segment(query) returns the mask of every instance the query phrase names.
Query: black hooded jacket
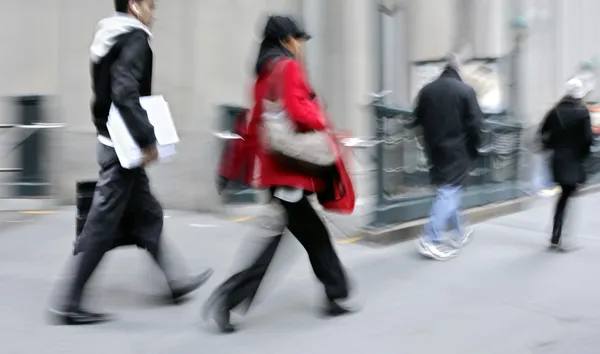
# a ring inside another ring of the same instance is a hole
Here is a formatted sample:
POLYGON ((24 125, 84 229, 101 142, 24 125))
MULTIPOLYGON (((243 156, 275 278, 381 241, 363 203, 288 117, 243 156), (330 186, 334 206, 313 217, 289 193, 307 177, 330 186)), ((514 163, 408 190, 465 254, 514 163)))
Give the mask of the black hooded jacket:
POLYGON ((593 140, 589 110, 580 100, 566 96, 546 115, 540 129, 539 133, 545 148, 552 151, 552 169, 554 180, 557 184, 574 185, 585 182, 586 176, 584 162, 589 155, 593 140))
POLYGON ((118 14, 100 21, 91 49, 91 65, 92 87, 94 95, 91 105, 93 120, 97 130, 97 134, 110 139, 106 125, 110 108, 112 104, 118 109, 133 138, 141 149, 156 143, 154 128, 150 123, 146 112, 141 106, 139 100, 141 96, 151 96, 153 58, 153 54, 149 44, 151 35, 148 29, 136 19, 123 14, 118 14))
POLYGON ((472 87, 462 82, 458 72, 451 67, 447 67, 439 78, 423 87, 419 93, 414 113, 416 120, 416 124, 422 127, 427 155, 431 165, 430 175, 432 184, 437 185, 458 185, 463 184, 474 161, 477 157, 480 143, 480 131, 483 115, 477 100, 476 94, 472 87))

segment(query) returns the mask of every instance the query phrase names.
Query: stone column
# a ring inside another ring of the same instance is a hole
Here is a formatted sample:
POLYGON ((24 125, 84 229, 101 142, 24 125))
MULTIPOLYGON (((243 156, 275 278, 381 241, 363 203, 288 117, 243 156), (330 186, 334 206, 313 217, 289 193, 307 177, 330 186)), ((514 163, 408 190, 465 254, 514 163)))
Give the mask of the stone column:
MULTIPOLYGON (((374 137, 374 119, 373 114, 369 106, 370 98, 369 94, 376 90, 375 84, 377 68, 376 36, 375 25, 376 4, 371 0, 335 0, 330 3, 336 6, 331 8, 340 20, 337 32, 338 37, 334 39, 339 50, 336 61, 331 63, 332 67, 338 69, 333 88, 336 93, 338 108, 336 114, 341 115, 336 119, 340 127, 349 131, 353 136, 362 137, 374 137)), ((355 173, 355 180, 358 196, 369 196, 373 194, 372 178, 368 172, 371 168, 368 154, 357 151, 357 155, 362 155, 360 159, 355 160, 350 167, 355 173)))
POLYGON ((420 0, 410 2, 410 14, 412 21, 411 32, 412 38, 410 52, 412 61, 434 60, 442 58, 445 53, 453 48, 457 35, 457 20, 455 15, 455 11, 457 4, 457 0, 420 0))
POLYGON ((343 76, 338 87, 343 94, 346 110, 344 116, 347 128, 351 130, 355 136, 368 136, 372 135, 371 112, 365 109, 369 101, 369 94, 373 92, 375 88, 376 57, 375 48, 374 14, 375 8, 372 0, 336 0, 340 7, 342 31, 341 45, 342 53, 341 57, 343 70, 343 76))
MULTIPOLYGON (((472 33, 470 39, 472 43, 474 57, 485 58, 498 58, 507 54, 510 50, 510 34, 508 30, 510 21, 509 10, 506 0, 488 0, 484 1, 470 1, 470 5, 472 9, 470 13, 474 15, 468 20, 474 25, 471 28, 472 33)), ((463 18, 462 21, 467 20, 463 18)))
MULTIPOLYGON (((377 5, 371 0, 304 0, 304 21, 308 31, 314 36, 307 46, 308 56, 308 68, 312 84, 325 103, 330 118, 338 129, 348 131, 352 136, 365 137, 373 137, 373 118, 368 106, 370 93, 375 90, 374 83, 376 68, 375 58, 376 40, 373 21, 377 5)), ((359 195, 368 195, 368 178, 361 178, 362 173, 358 173, 355 180, 359 195)), ((367 169, 368 158, 353 162, 349 168, 354 171, 367 169)))
POLYGON ((324 87, 326 82, 324 75, 326 65, 324 52, 327 41, 325 27, 325 3, 321 0, 302 0, 302 12, 303 24, 312 38, 306 45, 306 62, 308 74, 311 82, 318 94, 323 94, 324 87))
POLYGON ((391 90, 393 90, 392 96, 393 102, 403 107, 412 108, 413 103, 411 102, 410 91, 411 66, 410 61, 411 53, 410 53, 412 37, 411 27, 412 21, 410 14, 409 2, 405 1, 403 5, 395 15, 391 18, 393 35, 391 40, 393 44, 392 59, 394 65, 392 75, 394 81, 391 90))

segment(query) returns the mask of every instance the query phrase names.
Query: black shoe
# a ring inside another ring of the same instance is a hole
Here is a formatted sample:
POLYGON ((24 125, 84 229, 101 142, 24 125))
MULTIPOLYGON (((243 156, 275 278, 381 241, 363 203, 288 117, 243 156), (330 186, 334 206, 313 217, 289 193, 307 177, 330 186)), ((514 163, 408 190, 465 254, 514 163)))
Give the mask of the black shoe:
POLYGON ((204 305, 202 311, 202 316, 204 320, 212 319, 216 323, 218 328, 221 333, 232 333, 236 331, 236 327, 230 323, 230 311, 223 303, 224 292, 220 290, 222 289, 217 289, 209 298, 204 305))
POLYGON ((566 243, 565 243, 561 240, 557 243, 553 241, 552 240, 550 245, 549 250, 552 251, 560 253, 567 253, 579 250, 581 247, 570 242, 566 243))
POLYGON ((227 308, 223 306, 219 306, 215 311, 212 316, 212 318, 215 322, 220 332, 226 334, 234 333, 237 329, 230 321, 230 312, 227 308))
POLYGON ((561 243, 562 229, 562 222, 554 222, 553 228, 551 236, 551 243, 550 247, 553 248, 557 248, 559 247, 561 243))
POLYGON ((50 313, 53 318, 53 321, 58 324, 69 325, 87 325, 104 323, 112 320, 112 317, 106 314, 96 313, 85 311, 81 309, 77 309, 66 311, 62 311, 54 309, 50 309, 50 313))
POLYGON ((196 290, 201 286, 211 277, 213 273, 213 269, 208 269, 202 273, 186 283, 177 285, 171 285, 171 294, 173 301, 177 302, 183 297, 196 290))
POLYGON ((330 300, 327 304, 325 309, 324 314, 329 317, 337 317, 345 315, 350 314, 354 311, 342 305, 338 302, 334 300, 330 300))

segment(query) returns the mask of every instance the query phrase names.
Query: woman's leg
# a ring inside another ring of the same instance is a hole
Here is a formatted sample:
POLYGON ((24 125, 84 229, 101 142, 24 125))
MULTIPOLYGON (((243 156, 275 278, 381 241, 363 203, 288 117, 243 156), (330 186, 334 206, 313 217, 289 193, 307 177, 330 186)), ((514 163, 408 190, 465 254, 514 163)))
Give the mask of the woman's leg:
POLYGON ((249 267, 235 274, 223 283, 222 287, 225 291, 224 304, 228 310, 232 310, 245 301, 247 302, 246 306, 249 307, 252 301, 257 293, 261 283, 264 278, 269 266, 273 259, 282 238, 282 234, 268 239, 255 259, 249 267))
POLYGON ((215 290, 206 303, 204 309, 205 317, 210 311, 214 311, 213 318, 222 332, 227 333, 235 332, 235 328, 230 322, 230 312, 244 302, 247 309, 249 307, 256 294, 281 241, 283 235, 277 235, 269 238, 253 262, 246 268, 230 277, 215 290))
MULTIPOLYGON (((260 286, 273 259, 281 241, 285 227, 285 216, 278 202, 272 199, 271 204, 265 206, 264 213, 260 218, 261 220, 260 227, 275 236, 270 236, 264 240, 264 244, 250 265, 243 270, 233 275, 215 289, 204 306, 204 315, 208 316, 210 311, 214 311, 213 318, 222 332, 230 333, 236 330, 230 323, 230 312, 237 307, 244 303, 244 308, 248 309, 257 293, 260 286)), ((274 193, 273 188, 270 193, 274 193)))
POLYGON ((331 241, 329 233, 323 222, 311 205, 307 198, 303 197, 300 201, 293 203, 280 201, 286 210, 288 219, 288 229, 295 236, 305 249, 308 254, 311 265, 316 276, 323 285, 330 307, 327 309, 331 315, 341 314, 348 311, 338 307, 336 300, 346 299, 349 293, 347 277, 331 241))
POLYGON ((576 187, 572 185, 561 185, 562 192, 556 203, 555 212, 553 222, 553 228, 552 235, 551 244, 555 246, 560 244, 560 241, 562 233, 566 211, 567 204, 570 198, 574 194, 576 187))

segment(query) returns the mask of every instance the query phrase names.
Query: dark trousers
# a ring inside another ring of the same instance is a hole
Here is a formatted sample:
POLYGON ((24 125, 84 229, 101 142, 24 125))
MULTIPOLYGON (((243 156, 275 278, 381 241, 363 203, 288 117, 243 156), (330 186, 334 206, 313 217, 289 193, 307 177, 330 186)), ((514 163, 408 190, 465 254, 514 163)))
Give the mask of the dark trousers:
MULTIPOLYGON (((283 206, 286 212, 287 222, 287 228, 302 245, 308 254, 310 263, 317 278, 323 284, 328 300, 345 299, 349 293, 346 275, 332 243, 327 229, 305 196, 299 202, 294 203, 278 200, 283 206)), ((250 266, 232 276, 221 285, 217 291, 222 299, 226 308, 231 310, 244 303, 244 307, 249 308, 255 296, 282 239, 282 234, 269 239, 250 266)))
POLYGON ((578 188, 574 185, 567 185, 561 184, 562 191, 560 196, 557 201, 555 211, 553 222, 553 227, 552 238, 551 242, 554 244, 559 244, 561 237, 565 218, 566 218, 567 205, 572 196, 573 196, 578 188))
POLYGON ((100 167, 99 177, 94 194, 93 201, 80 237, 80 247, 83 252, 76 267, 75 276, 72 280, 66 306, 76 309, 80 304, 84 287, 103 257, 105 253, 121 243, 118 238, 127 238, 141 247, 147 250, 152 257, 165 273, 168 279, 172 279, 172 275, 166 272, 161 239, 163 224, 163 209, 151 192, 147 175, 143 168, 125 169, 121 167, 114 149, 98 143, 97 152, 97 160, 100 167), (127 220, 126 227, 121 223, 125 215, 127 220))

